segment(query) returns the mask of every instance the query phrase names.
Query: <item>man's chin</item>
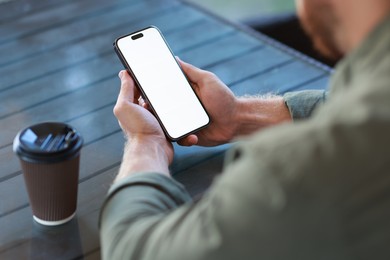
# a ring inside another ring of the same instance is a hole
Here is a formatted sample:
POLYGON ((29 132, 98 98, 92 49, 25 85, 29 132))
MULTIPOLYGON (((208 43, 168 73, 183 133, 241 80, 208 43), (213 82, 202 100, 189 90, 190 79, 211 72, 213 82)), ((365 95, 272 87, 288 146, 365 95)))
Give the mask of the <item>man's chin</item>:
POLYGON ((323 57, 332 61, 336 62, 343 58, 343 55, 337 48, 331 47, 333 45, 329 43, 327 44, 325 44, 321 39, 317 38, 316 37, 313 41, 314 47, 323 57))

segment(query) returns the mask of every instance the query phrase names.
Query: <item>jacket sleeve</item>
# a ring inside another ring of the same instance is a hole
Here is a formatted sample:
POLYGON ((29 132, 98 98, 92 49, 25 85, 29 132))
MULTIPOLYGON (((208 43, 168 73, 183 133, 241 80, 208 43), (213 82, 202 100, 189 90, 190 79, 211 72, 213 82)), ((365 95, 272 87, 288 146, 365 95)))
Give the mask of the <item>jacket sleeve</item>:
POLYGON ((314 110, 318 108, 322 104, 327 100, 328 92, 324 90, 304 90, 302 91, 290 92, 286 93, 283 97, 288 108, 290 112, 291 116, 294 121, 310 117, 314 110))
POLYGON ((102 255, 104 259, 142 259, 141 257, 151 234, 156 232, 154 228, 162 217, 169 212, 186 203, 191 202, 191 198, 182 185, 172 179, 157 173, 139 173, 122 180, 111 187, 102 208, 99 221, 101 232, 102 255))

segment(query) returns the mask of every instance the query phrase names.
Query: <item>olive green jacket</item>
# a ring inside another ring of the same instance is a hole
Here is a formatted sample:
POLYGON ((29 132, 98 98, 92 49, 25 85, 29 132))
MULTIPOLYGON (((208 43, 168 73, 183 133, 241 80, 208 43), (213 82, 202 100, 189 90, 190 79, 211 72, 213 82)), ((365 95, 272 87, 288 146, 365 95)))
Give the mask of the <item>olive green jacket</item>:
POLYGON ((112 186, 101 212, 101 235, 102 255, 104 259, 214 259, 311 259, 390 259, 390 41, 390 18, 376 28, 359 48, 355 50, 339 64, 332 78, 329 95, 324 105, 318 106, 325 98, 324 92, 303 92, 286 94, 285 100, 294 118, 304 118, 311 114, 310 119, 302 120, 264 130, 239 142, 228 154, 223 174, 215 180, 209 192, 196 202, 192 202, 184 187, 172 179, 156 173, 141 173, 128 178, 112 186))

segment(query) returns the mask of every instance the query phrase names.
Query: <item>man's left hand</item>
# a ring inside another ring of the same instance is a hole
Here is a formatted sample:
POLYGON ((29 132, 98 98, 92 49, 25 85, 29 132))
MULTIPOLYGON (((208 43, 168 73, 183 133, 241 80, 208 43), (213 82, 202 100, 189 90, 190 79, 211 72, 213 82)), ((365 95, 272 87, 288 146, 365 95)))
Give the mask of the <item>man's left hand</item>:
POLYGON ((159 171, 155 167, 159 165, 166 169, 173 159, 173 146, 166 138, 162 129, 154 115, 146 108, 146 105, 140 96, 140 92, 136 87, 134 81, 126 71, 122 70, 119 74, 121 81, 121 87, 117 102, 114 108, 114 113, 117 118, 122 129, 128 141, 126 145, 122 166, 130 165, 126 171, 159 171), (135 160, 150 164, 145 166, 139 165, 136 168, 129 160, 135 160))

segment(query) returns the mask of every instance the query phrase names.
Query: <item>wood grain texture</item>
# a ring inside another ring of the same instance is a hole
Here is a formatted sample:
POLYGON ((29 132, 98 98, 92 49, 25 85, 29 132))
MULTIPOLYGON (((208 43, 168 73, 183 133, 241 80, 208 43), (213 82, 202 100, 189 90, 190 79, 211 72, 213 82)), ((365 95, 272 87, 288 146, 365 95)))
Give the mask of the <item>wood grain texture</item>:
POLYGON ((31 15, 35 13, 44 11, 46 12, 53 8, 57 8, 60 6, 68 4, 70 2, 74 2, 78 0, 54 0, 38 1, 20 0, 18 1, 9 1, 1 4, 0 13, 0 25, 7 23, 12 23, 16 20, 23 16, 31 15))

